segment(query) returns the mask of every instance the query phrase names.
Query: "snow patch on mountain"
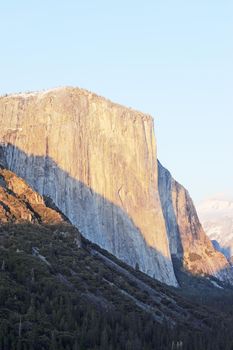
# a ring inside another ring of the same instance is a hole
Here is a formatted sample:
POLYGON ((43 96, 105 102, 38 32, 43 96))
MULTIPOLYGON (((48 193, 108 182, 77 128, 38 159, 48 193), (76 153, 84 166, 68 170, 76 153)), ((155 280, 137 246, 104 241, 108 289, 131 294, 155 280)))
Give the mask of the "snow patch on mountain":
POLYGON ((220 250, 229 260, 233 255, 233 196, 220 194, 208 199, 204 200, 197 206, 197 210, 204 229, 207 234, 212 241, 216 249, 220 250))

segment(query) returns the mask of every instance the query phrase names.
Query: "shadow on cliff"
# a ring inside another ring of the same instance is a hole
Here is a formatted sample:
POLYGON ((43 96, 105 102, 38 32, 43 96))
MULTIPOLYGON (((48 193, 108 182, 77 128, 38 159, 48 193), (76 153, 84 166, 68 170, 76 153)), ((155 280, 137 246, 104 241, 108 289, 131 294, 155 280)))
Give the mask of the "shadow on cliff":
MULTIPOLYGON (((182 285, 180 277, 182 273, 187 273, 194 281, 195 277, 197 280, 204 276, 204 272, 201 270, 192 271, 185 266, 184 251, 182 240, 182 236, 186 236, 187 239, 198 240, 200 239, 198 233, 202 228, 194 205, 187 192, 178 182, 174 181, 168 170, 162 166, 158 160, 158 186, 161 204, 166 226, 172 260, 178 282, 182 285), (175 204, 174 201, 173 194, 179 192, 182 187, 185 192, 185 204, 186 202, 185 213, 189 225, 189 229, 180 227, 179 222, 179 199, 177 194, 175 204)), ((233 271, 230 265, 226 264, 221 268, 216 268, 212 271, 221 279, 226 283, 233 285, 233 271)), ((209 275, 210 279, 215 279, 214 275, 209 275)), ((212 265, 206 259, 206 264, 212 265)), ((213 249, 219 250, 213 245, 213 249)), ((192 253, 195 260, 195 252, 192 253)), ((207 242, 209 240, 206 235, 207 242)), ((199 258, 198 253, 196 258, 199 258)), ((203 261, 205 261, 205 254, 203 261)))
MULTIPOLYGON (((169 241, 169 245, 171 254, 173 260, 178 257, 180 261, 183 261, 184 256, 184 252, 182 243, 180 230, 177 221, 177 217, 173 205, 172 193, 172 189, 171 176, 167 169, 164 168, 158 160, 158 186, 161 204, 163 215, 165 220, 167 233, 169 241)), ((180 265, 183 267, 183 264, 180 265)))
POLYGON ((68 172, 60 168, 56 162, 48 156, 39 156, 31 154, 27 154, 22 150, 10 143, 0 144, 0 165, 12 171, 18 176, 24 179, 31 187, 42 195, 51 198, 55 204, 74 226, 76 226, 85 238, 105 249, 129 265, 140 270, 162 282, 176 286, 177 284, 174 274, 172 262, 159 251, 152 247, 148 246, 140 230, 134 223, 131 217, 121 208, 117 205, 111 202, 80 181, 70 176, 68 172))

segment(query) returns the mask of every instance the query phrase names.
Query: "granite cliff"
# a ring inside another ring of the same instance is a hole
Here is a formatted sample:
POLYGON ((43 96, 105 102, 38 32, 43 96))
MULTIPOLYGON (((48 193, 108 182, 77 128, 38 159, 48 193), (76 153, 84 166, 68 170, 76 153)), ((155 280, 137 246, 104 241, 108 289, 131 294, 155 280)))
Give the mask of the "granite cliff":
POLYGON ((0 131, 1 151, 0 158, 2 163, 21 177, 42 195, 50 197, 58 207, 80 231, 86 238, 106 249, 133 267, 138 266, 140 270, 170 285, 177 285, 170 254, 169 245, 158 190, 158 178, 156 148, 152 118, 139 112, 123 107, 83 90, 70 88, 62 88, 45 92, 7 96, 0 99, 0 131))
POLYGON ((202 227, 192 200, 188 192, 185 188, 172 178, 171 173, 158 162, 159 178, 159 189, 162 207, 166 223, 170 249, 173 259, 177 259, 185 270, 195 275, 208 276, 213 276, 224 282, 233 283, 233 278, 232 269, 224 255, 216 250, 212 243, 205 233, 202 227))
POLYGON ((43 92, 5 96, 0 99, 0 161, 2 165, 13 171, 42 195, 51 198, 55 204, 81 232, 86 238, 112 253, 117 257, 133 267, 137 266, 142 271, 169 285, 177 286, 171 255, 177 257, 187 269, 193 273, 209 274, 229 282, 228 263, 224 256, 216 251, 202 229, 191 200, 186 191, 172 179, 167 171, 157 164, 156 144, 154 134, 152 117, 116 104, 84 90, 71 88, 61 88, 43 92))

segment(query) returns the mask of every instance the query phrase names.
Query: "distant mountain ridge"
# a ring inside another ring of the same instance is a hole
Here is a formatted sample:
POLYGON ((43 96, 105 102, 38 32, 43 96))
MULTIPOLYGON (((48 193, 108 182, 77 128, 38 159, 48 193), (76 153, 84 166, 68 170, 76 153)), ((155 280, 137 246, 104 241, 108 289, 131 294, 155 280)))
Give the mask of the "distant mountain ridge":
POLYGON ((197 207, 198 212, 205 231, 209 237, 213 242, 216 248, 224 254, 228 259, 232 261, 233 251, 233 197, 229 196, 223 194, 221 195, 217 195, 211 198, 202 201, 197 207))

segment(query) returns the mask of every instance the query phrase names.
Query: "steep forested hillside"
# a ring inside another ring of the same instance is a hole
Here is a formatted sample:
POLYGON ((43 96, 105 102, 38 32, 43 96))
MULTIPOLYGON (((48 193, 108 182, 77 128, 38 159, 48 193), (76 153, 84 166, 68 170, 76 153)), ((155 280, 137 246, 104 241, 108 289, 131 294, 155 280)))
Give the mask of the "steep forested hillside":
POLYGON ((232 314, 216 310, 212 311, 200 302, 200 298, 196 297, 196 304, 192 301, 194 294, 184 293, 190 280, 180 274, 178 278, 182 285, 180 289, 171 288, 138 271, 137 266, 133 269, 85 239, 56 208, 50 200, 45 200, 30 188, 24 181, 5 169, 0 169, 0 331, 0 350, 92 350, 96 349, 107 350, 168 350, 172 349, 209 350, 231 350, 233 342, 231 331, 232 314))
POLYGON ((0 346, 1 350, 16 349, 54 349, 58 350, 65 349, 103 349, 178 349, 176 343, 182 341, 183 349, 228 349, 226 343, 232 344, 229 332, 225 337, 226 325, 217 314, 183 299, 163 285, 121 263, 118 265, 116 259, 112 260, 110 256, 83 239, 82 248, 77 248, 74 234, 61 226, 45 226, 29 224, 9 225, 0 226, 1 275, 0 298, 0 346))

